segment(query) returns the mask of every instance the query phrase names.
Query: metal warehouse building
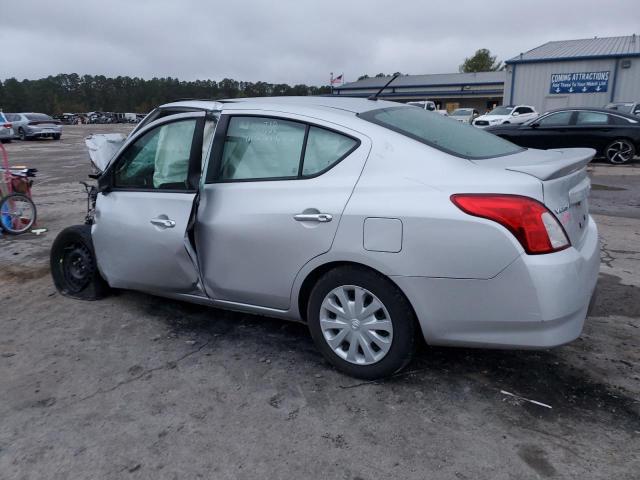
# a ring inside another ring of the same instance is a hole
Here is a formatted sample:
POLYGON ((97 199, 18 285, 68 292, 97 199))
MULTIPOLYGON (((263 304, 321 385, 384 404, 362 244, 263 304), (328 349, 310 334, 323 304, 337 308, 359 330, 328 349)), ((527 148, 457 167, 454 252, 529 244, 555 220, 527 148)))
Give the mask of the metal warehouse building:
POLYGON ((634 34, 630 36, 560 41, 552 41, 506 61, 507 69, 504 103, 533 105, 541 112, 559 108, 578 106, 601 107, 612 101, 640 101, 640 38, 634 34))
MULTIPOLYGON (((408 75, 399 77, 381 94, 380 98, 402 102, 428 99, 434 101, 439 108, 450 110, 460 107, 477 108, 482 114, 486 110, 502 104, 505 79, 507 74, 503 71, 496 72, 462 73, 419 75, 408 75)), ((340 86, 334 87, 333 94, 343 96, 366 97, 376 92, 388 82, 391 77, 378 77, 365 79, 340 86)))

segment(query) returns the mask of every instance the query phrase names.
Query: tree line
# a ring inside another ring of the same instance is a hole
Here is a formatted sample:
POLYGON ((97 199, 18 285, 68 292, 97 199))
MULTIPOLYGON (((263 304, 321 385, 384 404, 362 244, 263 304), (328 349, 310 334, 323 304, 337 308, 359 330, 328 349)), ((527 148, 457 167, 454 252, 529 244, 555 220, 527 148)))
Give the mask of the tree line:
POLYGON ((120 76, 113 78, 97 75, 80 75, 73 73, 56 75, 34 80, 20 80, 9 78, 0 82, 0 110, 7 112, 24 112, 33 111, 54 114, 73 112, 101 111, 146 113, 158 105, 180 99, 190 98, 205 99, 274 96, 330 94, 330 86, 317 86, 278 84, 263 82, 244 82, 226 78, 218 82, 211 80, 182 81, 176 78, 155 78, 148 80, 136 77, 120 76))

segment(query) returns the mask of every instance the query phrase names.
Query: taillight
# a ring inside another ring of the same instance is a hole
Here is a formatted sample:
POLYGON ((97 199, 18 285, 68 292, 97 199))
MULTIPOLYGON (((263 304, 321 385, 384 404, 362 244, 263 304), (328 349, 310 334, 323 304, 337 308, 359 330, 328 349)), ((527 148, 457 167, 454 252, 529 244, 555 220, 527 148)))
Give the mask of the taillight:
POLYGON ((547 208, 541 203, 534 199, 524 196, 500 194, 456 194, 451 196, 452 202, 465 213, 497 222, 509 230, 518 240, 527 254, 542 254, 556 252, 569 247, 570 243, 563 227, 547 208))
POLYGON ((12 126, 12 124, 10 123, 4 123, 3 126, 5 128, 11 128, 12 126))

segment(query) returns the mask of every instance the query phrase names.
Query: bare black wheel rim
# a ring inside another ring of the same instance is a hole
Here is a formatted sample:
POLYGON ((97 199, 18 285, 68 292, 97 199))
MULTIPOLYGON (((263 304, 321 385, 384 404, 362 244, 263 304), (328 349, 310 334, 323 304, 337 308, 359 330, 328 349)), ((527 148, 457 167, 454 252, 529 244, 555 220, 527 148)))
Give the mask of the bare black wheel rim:
POLYGON ((61 267, 66 286, 71 293, 77 293, 84 289, 90 282, 94 272, 94 262, 90 251, 83 243, 75 243, 66 247, 60 260, 61 267))

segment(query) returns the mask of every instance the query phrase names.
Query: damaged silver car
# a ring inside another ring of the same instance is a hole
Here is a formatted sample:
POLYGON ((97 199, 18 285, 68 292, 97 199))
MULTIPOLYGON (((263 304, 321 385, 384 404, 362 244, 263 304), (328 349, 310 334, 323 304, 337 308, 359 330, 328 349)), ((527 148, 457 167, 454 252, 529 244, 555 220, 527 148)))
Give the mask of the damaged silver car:
POLYGON ((527 150, 480 130, 425 110, 374 99, 290 97, 219 101, 188 101, 169 104, 152 111, 128 138, 95 137, 89 140, 92 161, 100 171, 91 193, 86 223, 63 230, 52 246, 51 265, 55 286, 65 295, 83 299, 99 299, 111 288, 132 289, 200 304, 305 322, 319 350, 334 366, 351 375, 371 379, 393 374, 408 364, 421 335, 428 344, 505 348, 545 348, 569 342, 580 335, 599 271, 598 231, 588 209, 589 180, 585 168, 595 153, 592 149, 527 150))

